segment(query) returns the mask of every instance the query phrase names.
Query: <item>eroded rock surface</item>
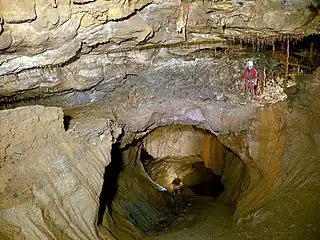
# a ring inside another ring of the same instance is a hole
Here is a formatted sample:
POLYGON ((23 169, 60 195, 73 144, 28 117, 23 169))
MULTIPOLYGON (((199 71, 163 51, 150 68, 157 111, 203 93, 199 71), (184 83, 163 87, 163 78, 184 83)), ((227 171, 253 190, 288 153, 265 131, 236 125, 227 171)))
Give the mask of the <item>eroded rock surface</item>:
POLYGON ((170 156, 173 157, 181 157, 193 155, 203 155, 204 143, 204 138, 207 132, 195 128, 191 126, 175 125, 157 129, 148 134, 147 136, 143 141, 143 146, 146 151, 154 158, 161 158, 170 156))
MULTIPOLYGON (((133 138, 158 127, 171 124, 184 124, 195 125, 215 133, 221 142, 239 156, 245 165, 245 172, 242 165, 228 160, 226 164, 232 165, 238 172, 231 176, 230 171, 223 180, 225 185, 234 186, 245 178, 238 191, 225 192, 225 198, 235 205, 235 216, 240 226, 250 226, 255 225, 257 229, 263 229, 266 222, 270 223, 265 231, 260 231, 259 239, 270 239, 275 232, 280 239, 287 237, 300 239, 305 236, 312 238, 317 236, 319 229, 316 210, 319 206, 319 113, 319 70, 305 79, 301 78, 296 86, 288 90, 289 100, 265 107, 250 105, 243 106, 218 102, 214 105, 200 101, 180 99, 172 100, 155 98, 150 101, 137 100, 133 103, 127 100, 111 107, 112 101, 94 107, 79 109, 72 116, 68 132, 64 131, 62 123, 62 111, 56 108, 35 107, 1 111, 1 133, 6 141, 1 141, 3 161, 1 167, 2 186, 1 215, 1 234, 14 239, 23 236, 34 238, 35 234, 45 240, 49 236, 91 239, 98 238, 95 224, 104 170, 110 158, 111 145, 120 133, 121 128, 106 119, 110 117, 116 119, 118 123, 123 124, 126 135, 122 140, 124 145, 131 142, 133 138), (30 138, 35 139, 34 144, 24 140, 30 138), (19 119, 19 124, 14 124, 14 119, 19 119), (28 137, 21 132, 29 132, 28 137), (305 126, 310 126, 307 131, 305 126)), ((121 212, 120 222, 126 223, 127 215, 121 212)), ((144 186, 157 192, 157 185, 144 186)), ((114 207, 120 209, 124 206, 119 200, 114 207)), ((139 219, 141 226, 146 226, 143 219, 139 219)), ((142 177, 131 176, 138 180, 142 177)), ((151 194, 155 199, 159 196, 151 194)), ((148 180, 145 174, 142 178, 148 180)), ((154 213, 160 212, 154 208, 154 213)))
MULTIPOLYGON (((122 147, 157 127, 173 124, 185 124, 198 126, 215 134, 224 146, 232 150, 241 160, 232 155, 226 156, 225 166, 236 169, 236 174, 226 170, 222 180, 227 189, 220 198, 235 206, 234 216, 240 226, 253 226, 261 230, 257 239, 280 238, 301 239, 305 237, 316 239, 319 235, 319 222, 318 218, 320 183, 319 167, 320 122, 319 97, 319 68, 312 76, 297 76, 297 85, 284 92, 282 86, 272 81, 285 70, 274 58, 265 53, 247 53, 241 49, 232 54, 228 52, 226 39, 236 39, 240 42, 250 41, 256 50, 275 41, 297 36, 319 33, 319 18, 317 1, 193 1, 179 5, 179 1, 104 1, 34 0, 29 2, 22 0, 9 1, 3 0, 0 4, 0 86, 1 102, 6 102, 9 108, 24 103, 11 104, 6 101, 32 98, 31 104, 39 98, 53 95, 52 99, 40 99, 41 103, 67 107, 84 104, 104 99, 100 104, 68 110, 72 118, 68 132, 64 131, 62 109, 37 106, 1 111, 0 168, 0 238, 9 239, 33 238, 46 239, 54 238, 83 239, 112 238, 112 234, 129 237, 129 233, 121 230, 121 226, 134 232, 134 238, 143 237, 154 223, 162 218, 161 212, 167 210, 168 206, 160 207, 147 201, 143 191, 148 191, 150 199, 167 201, 166 197, 158 195, 161 189, 144 174, 120 175, 120 193, 144 204, 143 213, 152 213, 149 219, 129 215, 141 208, 139 204, 126 205, 118 194, 114 201, 115 219, 120 225, 119 229, 110 224, 107 212, 103 217, 109 221, 96 229, 97 214, 105 167, 110 163, 111 145, 120 134, 122 125, 125 131, 122 147), (253 59, 260 74, 264 68, 269 69, 266 94, 253 104, 247 104, 240 96, 241 82, 240 75, 247 59, 253 59), (146 185, 133 193, 126 190, 132 179, 134 188, 144 181, 146 185), (181 11, 188 12, 187 22, 180 21, 181 11), (186 36, 177 32, 177 28, 186 29, 186 36), (210 49, 207 53, 197 50, 210 49)), ((218 163, 212 164, 204 157, 205 164, 218 172, 223 170, 218 163)), ((208 157, 222 152, 205 151, 208 157)), ((163 154, 156 148, 156 154, 163 154)))
POLYGON ((58 108, 47 108, 40 106, 29 107, 5 111, 1 111, 1 163, 0 168, 1 174, 0 233, 10 239, 18 239, 22 238, 31 239, 37 238, 42 239, 58 238, 63 239, 97 239, 97 235, 94 223, 96 219, 100 193, 103 180, 104 168, 110 161, 110 153, 112 141, 121 133, 121 128, 105 120, 88 123, 92 128, 86 133, 80 124, 70 130, 70 134, 63 129, 63 111, 58 108))
MULTIPOLYGON (((318 95, 319 85, 319 70, 315 73, 303 78, 298 78, 298 85, 288 90, 289 100, 264 107, 229 105, 222 102, 211 105, 198 101, 184 100, 177 100, 154 99, 148 102, 129 103, 124 101, 119 107, 115 107, 112 111, 99 109, 91 110, 88 114, 95 112, 99 115, 116 113, 115 117, 126 125, 125 130, 135 132, 139 135, 144 131, 170 124, 185 124, 196 125, 215 133, 223 144, 239 156, 246 165, 246 174, 240 171, 230 183, 237 180, 241 176, 249 179, 248 189, 244 192, 234 194, 239 196, 236 205, 235 217, 240 219, 239 224, 245 224, 245 218, 250 223, 254 222, 262 228, 264 223, 271 221, 278 230, 287 229, 295 222, 299 223, 299 227, 290 229, 290 236, 309 236, 314 237, 318 232, 318 222, 312 209, 318 208, 318 200, 319 156, 319 145, 318 141, 319 123, 318 95), (296 211, 294 203, 299 201, 302 207, 303 202, 309 206, 307 211, 296 211), (298 201, 292 200, 290 196, 294 196, 298 201), (312 219, 310 224, 307 215, 312 219), (310 130, 306 130, 306 126, 310 126, 310 130), (278 208, 273 206, 279 202, 278 208), (279 204, 282 202, 288 202, 284 205, 279 204)), ((272 236, 272 229, 268 234, 259 236, 268 238, 272 236)), ((132 136, 128 135, 124 142, 132 141, 132 136)), ((279 239, 287 235, 284 231, 279 239)))
MULTIPOLYGON (((18 92, 18 99, 23 99, 57 93, 79 90, 93 90, 94 86, 117 79, 123 79, 130 71, 123 72, 120 65, 115 64, 114 59, 120 59, 124 55, 137 54, 135 61, 152 61, 155 51, 139 52, 143 49, 162 49, 164 43, 166 48, 172 48, 172 52, 179 55, 185 55, 189 52, 209 48, 226 47, 226 39, 240 39, 254 43, 256 49, 260 49, 265 44, 272 44, 275 39, 282 39, 282 34, 292 35, 293 38, 304 35, 319 33, 319 17, 316 10, 319 6, 314 1, 308 0, 285 4, 281 1, 190 1, 181 5, 176 0, 166 1, 151 0, 119 1, 87 0, 83 1, 57 0, 48 1, 36 0, 29 2, 23 0, 1 1, 0 9, 2 17, 0 23, 3 30, 0 36, 0 49, 2 53, 0 59, 0 91, 2 96, 14 96, 18 92), (184 8, 188 8, 188 15, 186 24, 187 42, 185 43, 183 34, 177 32, 181 14, 184 8), (28 93, 20 92, 33 90, 28 93)), ((92 94, 91 99, 96 97, 97 93, 92 94)))

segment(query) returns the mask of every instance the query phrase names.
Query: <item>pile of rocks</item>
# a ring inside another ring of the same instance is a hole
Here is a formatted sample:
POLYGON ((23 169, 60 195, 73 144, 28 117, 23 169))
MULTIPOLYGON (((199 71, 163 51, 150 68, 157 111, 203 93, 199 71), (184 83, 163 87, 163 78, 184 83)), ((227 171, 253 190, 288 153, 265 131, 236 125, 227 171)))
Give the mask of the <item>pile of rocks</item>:
MULTIPOLYGON (((261 100, 259 101, 266 103, 276 103, 274 102, 285 100, 287 97, 286 93, 284 91, 285 80, 286 80, 284 77, 281 77, 277 76, 279 77, 268 79, 267 78, 266 85, 264 91, 264 92, 261 96, 261 100)), ((294 80, 287 80, 286 86, 288 87, 293 86, 296 84, 294 80)))

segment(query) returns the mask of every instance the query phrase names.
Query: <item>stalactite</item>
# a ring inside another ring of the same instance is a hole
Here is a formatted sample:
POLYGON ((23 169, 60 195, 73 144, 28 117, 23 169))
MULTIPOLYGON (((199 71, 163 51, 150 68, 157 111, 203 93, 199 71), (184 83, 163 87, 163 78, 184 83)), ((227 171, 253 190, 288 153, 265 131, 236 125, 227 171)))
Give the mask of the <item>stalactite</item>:
POLYGON ((265 66, 263 72, 263 73, 261 81, 261 85, 260 90, 262 95, 264 93, 264 89, 266 80, 266 71, 265 66))
POLYGON ((288 76, 289 64, 289 53, 290 49, 289 48, 290 42, 289 37, 286 42, 286 57, 285 72, 286 76, 288 76))
POLYGON ((285 73, 284 88, 288 87, 287 86, 287 84, 289 73, 289 55, 290 47, 289 49, 290 43, 289 37, 288 39, 287 37, 286 46, 286 58, 285 69, 285 73))

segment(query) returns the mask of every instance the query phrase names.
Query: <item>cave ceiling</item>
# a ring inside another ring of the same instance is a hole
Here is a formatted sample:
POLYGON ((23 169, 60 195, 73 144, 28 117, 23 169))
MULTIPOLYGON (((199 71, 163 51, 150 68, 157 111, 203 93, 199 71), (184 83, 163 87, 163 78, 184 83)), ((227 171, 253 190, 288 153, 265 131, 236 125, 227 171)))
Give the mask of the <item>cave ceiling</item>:
POLYGON ((271 44, 276 40, 280 41, 289 38, 300 39, 308 35, 320 33, 319 1, 303 0, 284 1, 276 0, 260 1, 198 1, 120 0, 105 1, 101 0, 53 0, 49 1, 39 0, 1 0, 0 5, 0 90, 1 96, 10 96, 28 90, 40 90, 34 95, 42 95, 46 92, 58 92, 91 89, 101 82, 115 77, 127 78, 127 71, 120 77, 117 68, 103 67, 109 63, 123 65, 123 61, 118 59, 133 59, 150 65, 155 56, 154 50, 164 48, 175 49, 174 54, 179 55, 185 55, 196 49, 226 47, 230 41, 237 41, 249 43, 256 45, 271 44), (112 74, 116 71, 118 75, 112 74))

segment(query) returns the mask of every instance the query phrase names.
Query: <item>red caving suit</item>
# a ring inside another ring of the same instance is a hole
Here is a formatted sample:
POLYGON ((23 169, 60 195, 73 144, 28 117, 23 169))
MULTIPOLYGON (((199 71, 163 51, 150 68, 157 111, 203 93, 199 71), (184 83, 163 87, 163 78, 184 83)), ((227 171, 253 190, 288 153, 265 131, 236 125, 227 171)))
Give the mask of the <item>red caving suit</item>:
POLYGON ((246 87, 247 88, 249 87, 253 89, 256 84, 257 86, 257 72, 255 68, 253 68, 250 70, 246 67, 243 74, 243 80, 246 87))

